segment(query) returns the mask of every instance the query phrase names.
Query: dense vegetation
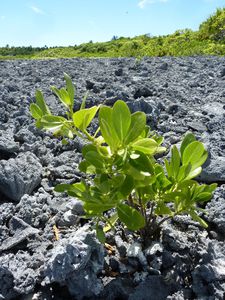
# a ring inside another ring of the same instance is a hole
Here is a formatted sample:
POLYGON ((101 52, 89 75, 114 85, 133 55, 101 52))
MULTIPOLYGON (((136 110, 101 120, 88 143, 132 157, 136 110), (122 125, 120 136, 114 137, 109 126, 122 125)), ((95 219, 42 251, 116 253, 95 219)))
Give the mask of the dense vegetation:
POLYGON ((189 29, 179 30, 172 34, 163 36, 155 36, 143 35, 132 38, 118 37, 114 36, 111 41, 98 43, 89 42, 84 44, 66 47, 54 47, 48 48, 47 46, 39 48, 27 47, 11 47, 7 46, 0 49, 0 59, 23 58, 47 58, 70 57, 137 57, 137 58, 145 56, 181 56, 204 55, 225 55, 225 8, 222 9, 217 9, 217 11, 204 22, 200 25, 198 31, 193 31, 189 29))

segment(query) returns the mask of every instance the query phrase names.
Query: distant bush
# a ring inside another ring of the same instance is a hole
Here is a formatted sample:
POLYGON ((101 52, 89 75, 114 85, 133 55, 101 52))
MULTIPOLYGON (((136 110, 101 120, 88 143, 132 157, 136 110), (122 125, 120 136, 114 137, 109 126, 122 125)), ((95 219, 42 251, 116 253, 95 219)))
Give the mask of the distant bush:
POLYGON ((211 16, 204 22, 200 25, 199 30, 199 37, 202 39, 210 39, 214 41, 221 42, 225 42, 225 9, 217 9, 216 13, 211 16))
POLYGON ((27 47, 10 47, 8 46, 0 48, 0 59, 5 58, 43 58, 90 57, 134 57, 139 58, 145 56, 182 56, 205 55, 225 55, 225 8, 223 9, 217 9, 217 11, 205 21, 200 26, 198 31, 193 31, 189 29, 181 29, 176 31, 172 34, 163 36, 152 36, 149 34, 140 35, 133 38, 121 37, 113 36, 112 41, 95 43, 92 41, 79 45, 64 47, 54 47, 32 48, 31 46, 27 47))

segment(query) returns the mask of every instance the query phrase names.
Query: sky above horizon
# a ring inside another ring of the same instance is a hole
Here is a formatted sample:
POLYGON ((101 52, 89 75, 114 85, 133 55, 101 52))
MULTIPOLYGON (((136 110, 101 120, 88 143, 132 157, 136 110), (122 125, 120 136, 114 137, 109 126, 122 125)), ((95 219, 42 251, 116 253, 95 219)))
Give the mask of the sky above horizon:
POLYGON ((9 46, 31 46, 35 47, 40 46, 62 46, 77 45, 91 40, 94 42, 109 41, 114 36, 132 37, 143 34, 160 35, 164 35, 172 33, 179 29, 189 28, 193 30, 197 30, 201 22, 205 20, 219 8, 225 7, 225 0, 110 0, 20 0, 0 0, 0 47, 9 46))

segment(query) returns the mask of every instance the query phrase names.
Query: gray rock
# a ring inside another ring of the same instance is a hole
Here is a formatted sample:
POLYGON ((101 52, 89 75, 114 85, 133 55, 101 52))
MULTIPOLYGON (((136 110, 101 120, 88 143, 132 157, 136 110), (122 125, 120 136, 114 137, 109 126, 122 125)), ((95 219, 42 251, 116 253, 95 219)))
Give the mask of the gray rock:
POLYGON ((141 265, 146 266, 147 266, 147 261, 145 256, 142 250, 142 245, 139 243, 136 242, 132 243, 132 244, 128 246, 127 251, 127 256, 130 258, 137 258, 141 264, 141 265))
POLYGON ((0 131, 0 153, 2 152, 4 154, 11 154, 19 151, 19 143, 15 142, 14 137, 13 139, 13 134, 12 132, 8 132, 1 130, 0 131))
POLYGON ((127 296, 132 294, 134 290, 132 286, 132 280, 128 278, 121 278, 119 277, 115 278, 109 277, 104 279, 104 290, 101 294, 99 298, 100 299, 114 300, 117 299, 126 299, 129 297, 127 296))
POLYGON ((24 194, 30 194, 33 190, 33 189, 39 185, 41 181, 41 177, 42 167, 37 158, 34 154, 29 152, 25 153, 21 153, 14 159, 12 158, 7 161, 4 160, 0 161, 0 191, 15 202, 18 202, 24 194))
POLYGON ((14 235, 4 240, 2 244, 0 246, 0 252, 3 251, 5 251, 13 248, 19 244, 20 243, 24 241, 32 235, 35 235, 39 233, 39 230, 35 228, 34 228, 27 224, 22 220, 16 217, 13 217, 10 221, 9 225, 11 230, 11 234, 13 234, 14 235))
MULTIPOLYGON (((225 57, 203 57, 174 58, 166 57, 158 58, 148 57, 138 61, 132 58, 110 59, 67 59, 24 61, 0 61, 0 131, 4 138, 0 144, 0 159, 12 159, 17 152, 32 152, 40 161, 45 170, 41 184, 46 190, 39 188, 34 196, 24 194, 17 205, 6 201, 2 196, 0 200, 0 244, 4 245, 4 241, 13 236, 8 222, 14 215, 41 232, 37 235, 28 235, 25 241, 10 248, 0 256, 0 297, 12 297, 25 299, 25 295, 39 294, 43 298, 60 298, 58 290, 67 291, 60 299, 83 297, 85 290, 87 297, 103 299, 127 299, 135 289, 134 271, 136 284, 144 278, 144 273, 140 273, 141 264, 139 258, 132 257, 126 258, 128 246, 134 242, 134 236, 130 234, 127 241, 118 238, 119 234, 106 233, 109 240, 115 242, 117 247, 115 255, 107 256, 110 268, 120 272, 117 278, 110 278, 107 273, 96 276, 93 265, 100 254, 90 251, 91 246, 77 247, 69 239, 71 235, 74 240, 74 228, 78 227, 73 217, 83 213, 81 202, 71 206, 71 198, 57 194, 52 189, 57 183, 64 182, 68 183, 79 181, 82 175, 77 167, 81 158, 80 152, 85 143, 78 139, 70 141, 68 145, 62 147, 60 141, 49 134, 35 128, 34 122, 29 113, 29 105, 34 99, 34 89, 41 89, 54 114, 65 113, 63 108, 49 90, 50 85, 63 86, 63 71, 67 72, 77 85, 75 107, 77 110, 88 87, 87 106, 102 104, 111 106, 119 99, 125 100, 133 111, 141 110, 147 114, 147 120, 152 129, 165 136, 165 144, 176 143, 189 128, 205 143, 209 153, 209 164, 204 166, 207 173, 201 180, 224 182, 225 133, 224 78, 219 75, 225 65, 225 57), (92 253, 89 261, 78 271, 69 272, 73 266, 66 263, 55 276, 58 281, 39 288, 44 275, 41 271, 54 262, 53 270, 57 268, 57 260, 53 258, 55 249, 59 244, 63 247, 61 259, 68 257, 77 261, 76 256, 70 247, 80 250, 82 257, 81 261, 85 261, 85 254, 92 253), (55 241, 53 225, 59 225, 62 220, 65 228, 59 228, 61 240, 55 241), (94 280, 101 278, 106 292, 96 293, 104 287, 98 282, 94 286, 94 280), (86 275, 91 277, 90 283, 83 279, 86 275), (42 288, 51 292, 41 294, 42 288), (21 245, 25 252, 18 251, 21 245), (78 277, 78 288, 74 285, 78 277), (72 294, 68 296, 68 287, 72 294), (129 276, 129 281, 123 278, 129 276)), ((155 292, 154 300, 161 289, 165 299, 190 299, 194 298, 212 300, 222 298, 225 289, 223 276, 218 264, 223 265, 224 257, 222 246, 213 249, 219 253, 205 258, 210 252, 208 233, 212 243, 217 244, 217 239, 224 240, 224 187, 220 187, 206 207, 209 214, 204 216, 209 223, 209 231, 202 229, 193 222, 184 218, 176 218, 164 225, 157 241, 162 246, 162 250, 153 247, 148 255, 143 251, 149 265, 143 268, 148 274, 163 275, 154 277, 146 283, 146 289, 143 284, 136 287, 137 299, 155 292), (175 290, 166 289, 176 282, 175 290)), ((0 176, 0 182, 4 179, 4 185, 13 184, 14 180, 0 176)), ((30 167, 25 160, 21 167, 14 158, 20 170, 14 173, 16 177, 25 166, 30 167)), ((35 160, 33 168, 36 175, 41 166, 35 160)), ((96 123, 89 129, 92 133, 96 128, 96 123)), ((10 162, 1 160, 0 166, 10 162)), ((99 251, 95 243, 93 248, 99 251)), ((23 184, 16 182, 22 188, 23 184)))
POLYGON ((0 296, 2 295, 4 299, 11 299, 19 295, 27 294, 32 292, 38 280, 38 276, 40 275, 39 271, 39 267, 43 264, 44 258, 40 252, 38 255, 30 255, 29 253, 22 251, 17 252, 19 253, 13 254, 8 254, 0 256, 0 296))
POLYGON ((212 223, 215 227, 216 225, 216 229, 220 234, 224 235, 225 233, 225 186, 223 185, 217 189, 214 194, 213 199, 209 202, 207 203, 206 208, 207 213, 205 215, 206 221, 212 223))
POLYGON ((16 216, 20 218, 28 224, 36 228, 44 226, 48 221, 51 217, 51 216, 54 212, 57 213, 54 209, 49 206, 48 204, 51 200, 51 196, 40 189, 34 196, 24 195, 21 199, 21 201, 17 204, 16 209, 16 216))
POLYGON ((0 219, 0 225, 2 225, 6 223, 13 215, 15 212, 15 205, 11 203, 4 203, 0 205, 0 212, 1 210, 0 219))
POLYGON ((213 242, 209 242, 207 251, 203 254, 198 266, 194 270, 192 273, 193 281, 193 290, 198 298, 202 299, 205 297, 216 297, 214 299, 223 300, 224 298, 225 286, 224 281, 225 283, 225 257, 224 242, 213 242))
POLYGON ((207 162, 203 167, 202 173, 198 176, 199 180, 203 182, 209 183, 220 182, 224 182, 225 180, 225 157, 214 157, 216 156, 209 158, 207 162))
POLYGON ((162 276, 156 276, 152 275, 154 276, 150 276, 135 289, 134 293, 131 294, 128 299, 131 300, 137 300, 135 299, 142 300, 164 300, 171 293, 175 291, 175 287, 172 285, 167 285, 164 280, 162 276))
POLYGON ((68 236, 66 239, 61 239, 48 254, 48 258, 43 272, 44 276, 43 284, 47 284, 57 282, 68 286, 70 293, 78 299, 82 299, 85 297, 90 297, 99 295, 103 287, 97 276, 103 267, 103 263, 104 251, 103 247, 90 232, 89 226, 84 226, 68 236))
POLYGON ((115 238, 115 242, 118 250, 121 257, 125 257, 127 255, 127 251, 128 243, 122 240, 122 238, 118 235, 116 235, 115 238))

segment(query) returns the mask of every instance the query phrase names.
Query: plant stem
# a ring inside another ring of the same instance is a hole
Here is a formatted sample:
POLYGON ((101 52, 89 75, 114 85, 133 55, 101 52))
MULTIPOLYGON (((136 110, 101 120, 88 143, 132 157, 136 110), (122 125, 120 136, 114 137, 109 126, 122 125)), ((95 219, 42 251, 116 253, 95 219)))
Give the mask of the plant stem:
POLYGON ((166 217, 160 221, 157 225, 159 228, 162 224, 163 223, 169 219, 173 217, 174 216, 168 216, 166 217))

